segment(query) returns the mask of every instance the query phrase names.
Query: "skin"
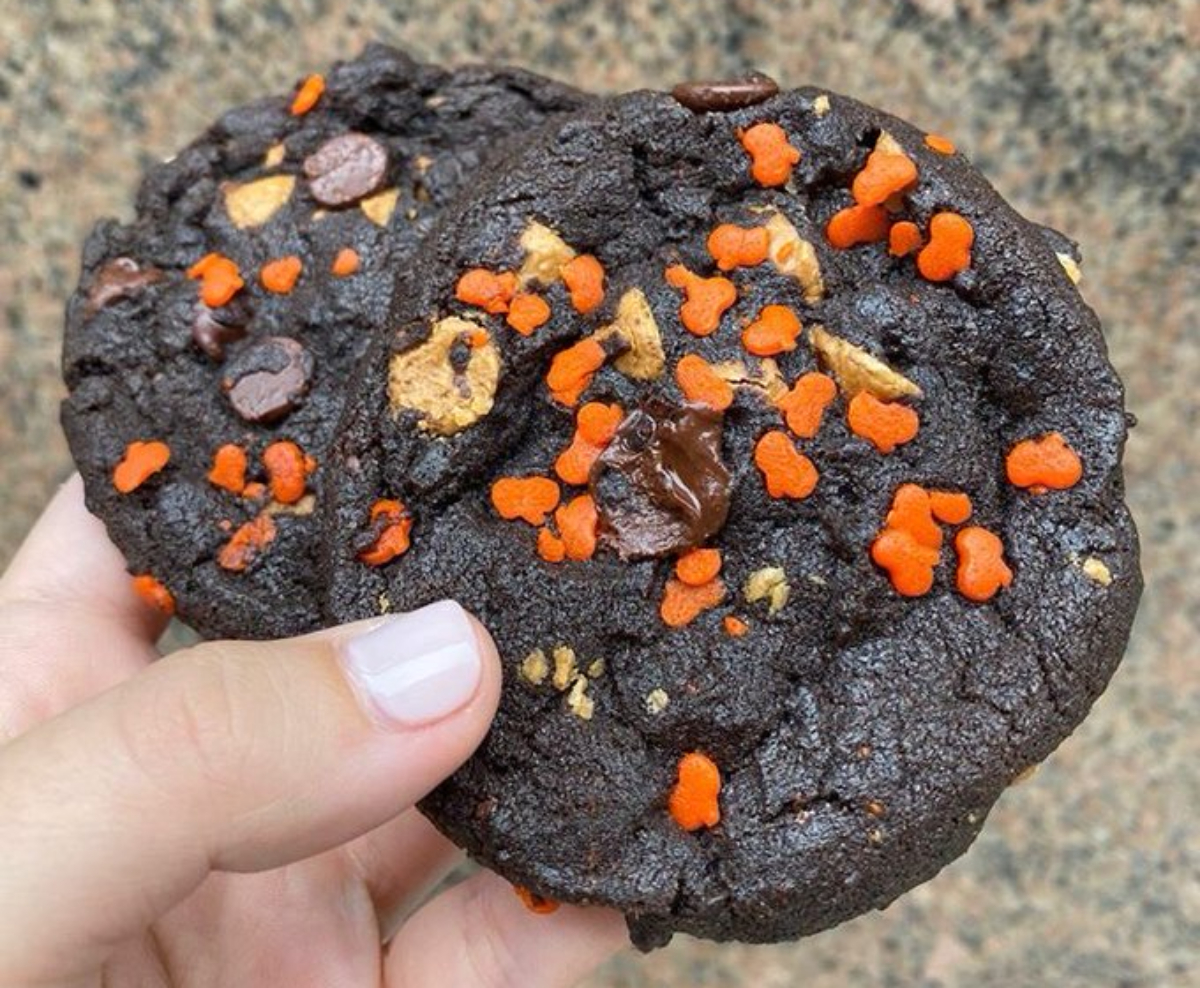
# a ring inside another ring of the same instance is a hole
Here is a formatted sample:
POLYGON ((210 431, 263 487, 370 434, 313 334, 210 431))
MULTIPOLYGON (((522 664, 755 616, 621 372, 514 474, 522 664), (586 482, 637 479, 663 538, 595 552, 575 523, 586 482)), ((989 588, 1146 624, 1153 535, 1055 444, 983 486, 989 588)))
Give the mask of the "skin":
POLYGON ((414 909, 423 895, 460 856, 411 806, 466 758, 487 730, 498 699, 500 668, 490 636, 475 627, 484 671, 473 697, 441 719, 412 728, 383 723, 360 706, 338 663, 339 643, 365 629, 352 625, 285 642, 209 642, 159 661, 155 644, 166 620, 133 595, 121 556, 83 505, 81 483, 74 476, 55 497, 0 582, 0 848, 0 968, 13 986, 399 986, 567 986, 626 943, 623 921, 615 912, 566 906, 544 917, 527 911, 505 882, 483 871, 414 909))

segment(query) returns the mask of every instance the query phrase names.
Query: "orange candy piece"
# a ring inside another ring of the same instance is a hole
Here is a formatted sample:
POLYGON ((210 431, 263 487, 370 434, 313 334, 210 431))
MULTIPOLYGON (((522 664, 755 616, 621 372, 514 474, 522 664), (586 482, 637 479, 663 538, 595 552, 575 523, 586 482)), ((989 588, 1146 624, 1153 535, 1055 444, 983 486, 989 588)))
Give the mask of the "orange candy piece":
POLYGON ((686 298, 680 309, 680 319, 685 329, 697 336, 708 336, 717 329, 724 314, 736 301, 738 291, 730 280, 719 276, 705 278, 695 274, 682 265, 677 264, 666 268, 665 277, 669 284, 684 291, 686 298))
POLYGON ((793 387, 775 403, 783 413, 789 429, 800 438, 814 438, 818 432, 825 410, 837 395, 837 387, 832 378, 820 372, 808 372, 798 378, 793 387))
POLYGON ((917 180, 917 166, 906 154, 876 149, 871 152, 863 168, 854 178, 851 189, 855 201, 862 206, 874 206, 881 205, 894 195, 912 186, 917 180))
POLYGON ((455 295, 457 299, 465 304, 475 306, 491 314, 502 314, 507 312, 517 289, 517 279, 515 274, 511 272, 494 273, 482 268, 467 270, 456 283, 455 295))
POLYGON ((338 277, 345 277, 356 273, 360 267, 360 258, 358 252, 352 248, 347 247, 341 249, 335 257, 331 267, 331 272, 338 277))
POLYGON ((522 335, 529 336, 549 320, 551 313, 550 305, 539 296, 527 293, 518 293, 512 299, 506 319, 507 324, 522 335))
POLYGON ((896 223, 891 227, 888 238, 889 246, 889 254, 895 257, 907 256, 922 247, 923 240, 920 230, 916 224, 909 221, 901 221, 896 223))
POLYGON ((281 294, 289 294, 294 287, 302 271, 302 261, 298 256, 290 255, 271 261, 264 265, 260 272, 260 281, 264 288, 274 293, 281 294))
POLYGON ((941 547, 943 540, 942 532, 934 520, 931 497, 925 489, 915 484, 902 484, 894 494, 891 508, 886 518, 885 527, 907 532, 921 545, 938 551, 941 547))
POLYGON ((162 470, 170 459, 170 449, 165 443, 156 440, 146 441, 139 441, 128 443, 122 460, 115 467, 113 473, 113 485, 120 493, 127 494, 138 488, 150 477, 162 470))
POLYGON ((765 227, 744 228, 733 224, 722 224, 713 229, 707 240, 707 247, 721 271, 730 271, 738 267, 756 266, 767 259, 769 246, 769 236, 765 227))
POLYGON ((717 765, 707 756, 698 752, 691 752, 681 757, 677 771, 677 781, 669 796, 668 807, 671 816, 679 826, 688 831, 692 831, 717 825, 720 821, 719 795, 721 787, 721 776, 717 765))
POLYGON ((144 602, 162 613, 169 616, 175 613, 176 605, 173 595, 160 581, 150 574, 142 574, 132 577, 132 587, 137 596, 144 602))
POLYGON ((956 576, 956 587, 969 600, 980 603, 990 600, 1001 588, 1007 587, 1012 583, 1013 573, 1003 559, 1003 545, 999 537, 985 528, 973 526, 961 529, 954 540, 959 560, 956 576))
POLYGON ((714 548, 695 548, 682 555, 676 562, 675 571, 677 579, 690 587, 700 587, 712 581, 719 575, 722 564, 721 552, 714 548))
POLYGON ((959 492, 937 491, 930 491, 929 496, 931 509, 934 517, 946 524, 956 525, 961 524, 969 519, 973 510, 971 500, 967 494, 959 492))
POLYGON ((694 587, 675 579, 669 579, 665 585, 663 599, 660 605, 660 615, 665 624, 673 628, 684 627, 705 611, 720 604, 725 597, 726 589, 721 579, 714 579, 698 587, 694 587))
POLYGON ((370 522, 377 523, 383 518, 383 525, 374 541, 369 546, 358 553, 358 559, 369 566, 380 566, 402 555, 410 548, 411 540, 410 535, 413 521, 402 502, 392 499, 377 499, 372 506, 369 514, 370 522))
POLYGON ((554 355, 546 379, 547 385, 555 401, 568 406, 575 405, 592 380, 595 373, 605 362, 606 354, 601 344, 591 338, 586 338, 554 355))
POLYGON ((222 568, 232 572, 241 572, 247 569, 276 536, 276 526, 272 516, 265 514, 261 514, 254 519, 242 525, 218 553, 217 562, 222 568))
POLYGON ((587 483, 591 467, 612 438, 623 417, 623 411, 619 405, 590 402, 581 407, 577 415, 576 431, 571 444, 555 461, 555 472, 565 483, 581 486, 587 483))
POLYGON ((560 498, 560 489, 556 482, 546 477, 532 476, 523 478, 513 477, 503 477, 494 482, 491 489, 491 500, 497 512, 507 520, 522 519, 532 525, 541 525, 546 519, 547 515, 558 506, 560 498))
POLYGON ((734 393, 732 385, 720 377, 702 357, 691 353, 681 358, 676 367, 675 378, 687 401, 703 404, 720 412, 726 409, 733 403, 734 393))
POLYGON ((566 558, 579 561, 590 559, 594 554, 596 547, 596 537, 598 522, 598 513, 593 497, 585 494, 574 498, 555 512, 555 518, 566 558))
POLYGON ((927 147, 936 152, 943 155, 953 155, 956 151, 956 146, 949 138, 936 134, 930 133, 925 136, 924 142, 927 147))
POLYGON ((793 167, 801 159, 801 152, 789 143, 786 132, 778 124, 763 122, 752 126, 739 134, 739 141, 751 159, 751 175, 761 186, 772 187, 784 185, 790 179, 793 167))
POLYGON ((940 554, 938 550, 923 544, 908 531, 895 528, 885 528, 873 541, 870 552, 872 560, 887 572, 894 588, 903 596, 913 597, 925 595, 933 587, 934 569, 938 562, 940 554))
POLYGON ((244 448, 236 444, 225 444, 218 448, 214 455, 212 466, 207 475, 207 479, 215 486, 237 495, 242 494, 246 486, 247 455, 244 448))
POLYGON ((559 908, 559 903, 541 896, 522 886, 513 885, 513 891, 529 911, 541 915, 553 913, 559 908))
POLYGON ((854 205, 843 209, 832 216, 826 225, 826 236, 831 245, 839 249, 846 249, 864 243, 882 242, 888 238, 890 219, 886 210, 882 205, 854 205))
POLYGON ((581 314, 588 314, 602 303, 604 296, 604 287, 605 271, 598 259, 592 255, 578 255, 561 267, 560 274, 570 294, 573 307, 581 314))
POLYGON ((218 308, 229 302, 236 293, 244 287, 245 283, 235 262, 221 254, 213 252, 206 255, 190 267, 186 273, 189 278, 201 280, 200 295, 203 303, 211 308, 218 308))
POLYGON ((772 356, 795 349, 797 340, 802 328, 800 321, 791 309, 784 305, 771 304, 763 307, 759 314, 758 319, 746 326, 742 334, 742 344, 747 351, 758 356, 772 356))
POLYGON ((789 436, 780 430, 772 430, 763 435, 756 444, 754 452, 754 462, 762 474, 769 495, 774 498, 788 498, 800 500, 811 494, 820 476, 811 461, 798 451, 789 436))
POLYGON ((289 112, 294 116, 303 115, 313 108, 325 91, 325 78, 320 74, 312 74, 305 79, 295 94, 289 112))
POLYGON ((749 625, 743 620, 733 615, 728 615, 723 618, 722 623, 723 628, 729 636, 737 638, 745 636, 749 631, 749 625))
POLYGON ((271 443, 263 452, 262 461, 267 473, 269 485, 273 499, 281 504, 294 504, 302 498, 306 489, 307 475, 315 469, 315 463, 305 455, 298 445, 289 440, 282 440, 271 443))
POLYGON ((917 256, 917 268, 921 275, 931 282, 942 282, 952 279, 954 275, 969 267, 971 262, 971 249, 974 242, 974 232, 970 223, 963 217, 953 212, 941 212, 933 215, 929 225, 929 241, 917 256))
POLYGON ((537 548, 539 556, 546 561, 553 563, 561 563, 566 557, 566 549, 564 541, 548 528, 543 528, 538 531, 537 548))
POLYGON ((851 431, 870 442, 881 453, 888 454, 894 451, 896 447, 912 440, 917 435, 919 428, 919 415, 914 409, 898 403, 881 401, 865 390, 855 395, 849 405, 847 419, 851 431))
POLYGON ((1040 437, 1022 440, 1012 447, 1006 457, 1006 474, 1009 481, 1015 486, 1028 489, 1033 493, 1044 493, 1048 490, 1059 490, 1071 488, 1082 478, 1082 464, 1079 457, 1059 432, 1051 432, 1040 437))

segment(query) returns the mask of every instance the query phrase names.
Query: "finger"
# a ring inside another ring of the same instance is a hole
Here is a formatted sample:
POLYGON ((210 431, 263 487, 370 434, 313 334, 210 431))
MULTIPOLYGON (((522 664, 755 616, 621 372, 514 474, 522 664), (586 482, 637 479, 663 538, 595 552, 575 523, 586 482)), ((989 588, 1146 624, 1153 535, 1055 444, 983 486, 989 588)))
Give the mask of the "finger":
POLYGON ((482 872, 447 891, 419 910, 402 928, 390 946, 385 962, 385 988, 422 988, 431 984, 477 988, 568 988, 612 954, 628 944, 623 917, 610 910, 563 905, 551 914, 535 914, 525 907, 509 884, 489 872, 482 872))
MULTIPOLYGON (((31 964, 70 964, 72 972, 49 971, 56 978, 93 969, 108 951, 189 894, 211 870, 254 871, 277 867, 338 846, 398 815, 457 767, 483 738, 498 700, 500 671, 492 640, 456 604, 445 602, 403 615, 286 642, 213 642, 167 658, 119 687, 14 740, 0 752, 0 847, 5 848, 5 867, 0 872, 0 971, 31 964), (74 945, 64 958, 61 943, 74 945)), ((41 967, 27 980, 50 979, 41 967)))
POLYGON ((0 743, 131 676, 157 656, 153 646, 167 618, 135 596, 120 554, 109 541, 102 526, 84 507, 81 481, 76 474, 60 489, 0 580, 0 743))

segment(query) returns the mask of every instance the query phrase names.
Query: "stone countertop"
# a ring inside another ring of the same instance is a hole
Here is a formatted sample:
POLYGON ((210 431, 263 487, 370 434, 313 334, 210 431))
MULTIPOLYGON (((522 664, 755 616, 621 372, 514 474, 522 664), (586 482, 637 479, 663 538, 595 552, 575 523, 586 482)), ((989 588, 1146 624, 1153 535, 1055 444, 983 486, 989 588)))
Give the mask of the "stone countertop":
POLYGON ((3 0, 0 36, 0 493, 0 566, 70 465, 57 422, 60 311, 77 275, 77 249, 94 218, 124 215, 141 169, 197 134, 220 109, 268 91, 286 91, 296 78, 378 37, 433 60, 509 60, 599 90, 668 85, 684 77, 720 77, 752 64, 786 83, 810 82, 854 95, 953 138, 1024 214, 1068 232, 1084 246, 1085 297, 1099 310, 1139 424, 1128 447, 1127 485, 1143 538, 1147 588, 1129 657, 1090 719, 1031 780, 1006 794, 971 854, 890 908, 801 943, 756 948, 684 941, 649 957, 621 956, 586 983, 590 986, 972 986, 1170 986, 1200 983, 1200 742, 1195 719, 1200 703, 1200 467, 1200 186, 1200 5, 1193 0, 861 0, 857 4, 736 0, 643 0, 634 3, 531 0, 418 0, 404 5, 338 0, 156 4, 142 0, 3 0))

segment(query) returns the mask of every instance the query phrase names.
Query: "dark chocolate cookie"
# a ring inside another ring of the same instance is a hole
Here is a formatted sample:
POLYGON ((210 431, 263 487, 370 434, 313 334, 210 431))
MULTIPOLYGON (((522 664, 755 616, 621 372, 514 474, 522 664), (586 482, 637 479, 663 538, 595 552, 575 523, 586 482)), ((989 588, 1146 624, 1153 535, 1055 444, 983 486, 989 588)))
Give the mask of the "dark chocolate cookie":
POLYGON ((292 635, 320 625, 324 574, 318 564, 319 520, 315 512, 326 476, 325 452, 352 368, 387 307, 394 275, 440 210, 465 186, 489 171, 488 156, 499 143, 583 102, 579 92, 517 69, 469 68, 452 71, 416 63, 399 51, 376 44, 357 59, 305 80, 291 96, 265 99, 229 112, 177 157, 150 170, 139 191, 134 223, 101 222, 85 246, 81 284, 68 307, 63 369, 70 393, 63 409, 63 424, 86 485, 88 504, 105 522, 147 597, 170 609, 206 636, 265 637, 292 635))
POLYGON ((767 942, 811 933, 890 902, 965 851, 1003 788, 1052 751, 1084 717, 1120 660, 1141 589, 1136 532, 1123 502, 1124 401, 1096 320, 1065 271, 1071 245, 1019 217, 948 142, 851 100, 809 88, 780 94, 756 80, 718 88, 720 112, 707 112, 707 93, 627 94, 549 127, 489 183, 444 216, 397 295, 388 332, 365 360, 335 444, 330 526, 332 616, 347 620, 454 596, 491 628, 507 665, 501 712, 479 753, 423 803, 433 821, 480 860, 539 896, 620 908, 643 949, 684 933, 767 942))

